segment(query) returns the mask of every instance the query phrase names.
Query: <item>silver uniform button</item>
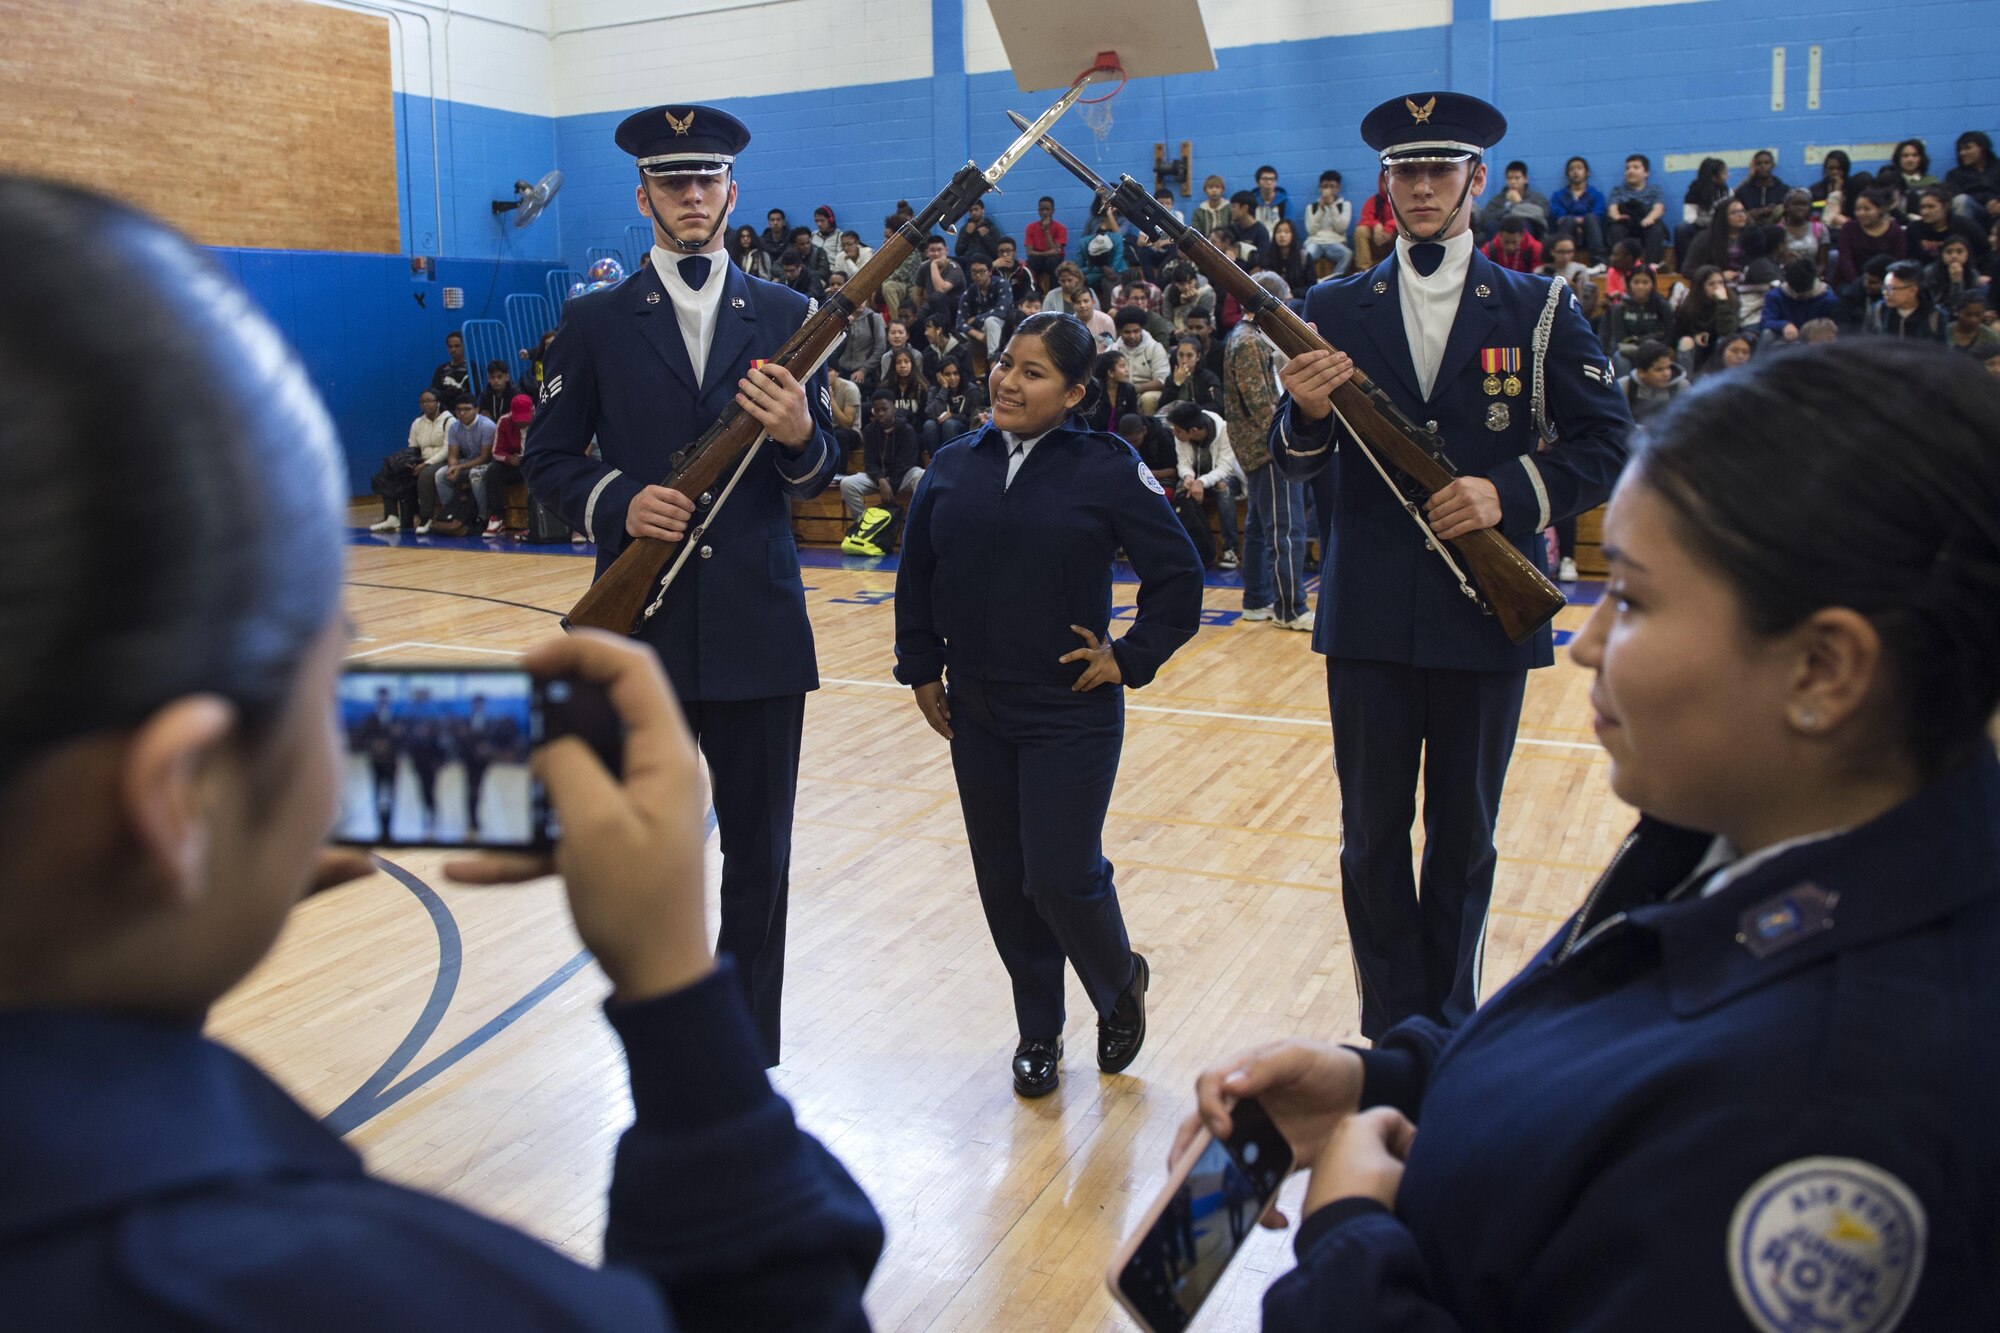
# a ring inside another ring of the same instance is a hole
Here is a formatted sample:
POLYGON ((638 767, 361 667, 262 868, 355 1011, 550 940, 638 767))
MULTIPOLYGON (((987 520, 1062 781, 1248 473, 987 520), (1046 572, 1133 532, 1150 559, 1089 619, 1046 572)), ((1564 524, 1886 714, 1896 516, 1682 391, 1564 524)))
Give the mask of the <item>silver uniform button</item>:
POLYGON ((698 499, 699 506, 707 506, 712 504, 714 497, 712 492, 704 492, 698 499))
POLYGON ((711 558, 714 552, 712 546, 704 545, 699 548, 699 557, 705 560, 711 558))
POLYGON ((1438 430, 1438 422, 1435 420, 1426 421, 1426 429, 1431 433, 1435 434, 1438 430))

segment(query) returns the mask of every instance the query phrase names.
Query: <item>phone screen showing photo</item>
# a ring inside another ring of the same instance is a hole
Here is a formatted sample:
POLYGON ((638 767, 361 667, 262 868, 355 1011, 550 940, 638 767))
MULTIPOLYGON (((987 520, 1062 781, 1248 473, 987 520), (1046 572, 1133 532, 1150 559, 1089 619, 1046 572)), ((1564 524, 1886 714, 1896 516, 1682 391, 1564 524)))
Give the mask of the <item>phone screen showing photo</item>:
POLYGON ((1258 1106, 1245 1101, 1232 1112, 1236 1137, 1228 1144, 1211 1139, 1117 1278, 1120 1292, 1155 1333, 1177 1333, 1188 1326, 1290 1171, 1290 1151, 1258 1106))
POLYGON ((346 671, 339 687, 340 722, 346 743, 337 840, 361 845, 525 848, 545 846, 550 839, 546 795, 528 771, 528 752, 541 741, 541 709, 533 678, 521 670, 346 671))

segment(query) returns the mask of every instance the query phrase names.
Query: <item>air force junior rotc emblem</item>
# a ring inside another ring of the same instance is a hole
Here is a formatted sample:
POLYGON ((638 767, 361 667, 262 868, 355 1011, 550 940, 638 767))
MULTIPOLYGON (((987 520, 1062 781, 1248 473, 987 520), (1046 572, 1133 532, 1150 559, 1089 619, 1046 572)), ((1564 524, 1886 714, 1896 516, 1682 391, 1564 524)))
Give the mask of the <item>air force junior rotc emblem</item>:
POLYGON ((1424 103, 1420 105, 1411 98, 1405 97, 1405 104, 1412 116, 1414 124, 1425 124, 1437 108, 1437 98, 1434 94, 1424 103))
POLYGON ((690 133, 695 117, 695 113, 692 109, 684 117, 676 117, 670 108, 663 110, 664 117, 676 136, 685 136, 690 133))
POLYGON ((1142 460, 1138 465, 1138 475, 1140 480, 1150 489, 1164 497, 1165 492, 1160 481, 1142 460))
POLYGON ((1875 1333, 1897 1327, 1916 1292, 1926 1252, 1927 1217, 1920 1201, 1902 1180, 1870 1163, 1853 1158, 1819 1157, 1796 1160, 1774 1169, 1751 1186, 1736 1207, 1729 1226, 1727 1260, 1735 1295, 1752 1325, 1763 1333, 1875 1333))

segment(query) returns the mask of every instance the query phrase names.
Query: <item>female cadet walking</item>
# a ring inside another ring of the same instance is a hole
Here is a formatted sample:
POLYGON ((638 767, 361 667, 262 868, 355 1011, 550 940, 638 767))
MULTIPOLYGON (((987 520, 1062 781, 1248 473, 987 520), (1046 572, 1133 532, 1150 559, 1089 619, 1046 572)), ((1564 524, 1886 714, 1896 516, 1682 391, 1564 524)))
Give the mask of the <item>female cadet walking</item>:
POLYGON ((1122 743, 1123 687, 1143 687, 1198 626, 1203 581, 1198 557, 1156 479, 1122 438, 1082 428, 1072 415, 1083 406, 1098 346, 1087 328, 1072 316, 1041 312, 1023 321, 990 372, 992 422, 938 451, 911 504, 897 586, 897 679, 913 687, 920 710, 950 747, 982 905, 1012 985, 1020 1040, 1011 1063, 1015 1090, 1027 1098, 1048 1095, 1059 1084, 1064 1020, 1064 959, 1075 968, 1098 1015, 1098 1066, 1113 1074, 1129 1066, 1144 1041, 1148 964, 1129 944, 1101 837, 1122 743), (1120 639, 1110 639, 1111 563, 1121 546, 1140 577, 1136 620, 1120 639))
POLYGON ((1987 727, 2000 700, 2000 385, 1962 357, 1873 339, 1765 359, 1682 395, 1620 483, 1604 525, 1611 584, 1571 652, 1595 677, 1590 696, 1613 790, 1643 816, 1577 914, 1508 987, 1453 1031, 1411 1019, 1366 1053, 1293 1040, 1218 1066, 1199 1081, 1199 1119, 1225 1133, 1232 1099, 1256 1094, 1312 1169, 1294 1270, 1266 1295, 1264 1328, 1946 1330, 1989 1327, 2000 1304, 2000 1068, 1991 1057, 2000 1011, 2000 768, 1987 727))

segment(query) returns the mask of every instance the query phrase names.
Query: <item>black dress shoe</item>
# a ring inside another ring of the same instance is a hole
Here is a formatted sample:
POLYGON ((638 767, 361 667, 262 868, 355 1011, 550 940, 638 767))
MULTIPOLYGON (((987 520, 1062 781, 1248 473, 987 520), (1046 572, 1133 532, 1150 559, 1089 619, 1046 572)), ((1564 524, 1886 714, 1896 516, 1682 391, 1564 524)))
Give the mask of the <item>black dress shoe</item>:
POLYGON ((1110 1014, 1100 1018, 1098 1026, 1098 1064, 1105 1073, 1120 1073, 1133 1062, 1143 1045, 1146 1032, 1145 993, 1149 984, 1150 970, 1145 956, 1133 951, 1134 970, 1131 981, 1115 1002, 1110 1014))
POLYGON ((1013 1086, 1019 1095, 1030 1099, 1042 1097, 1056 1090, 1060 1081, 1060 1062, 1063 1050, 1061 1037, 1051 1038, 1022 1038, 1012 1059, 1013 1086))

